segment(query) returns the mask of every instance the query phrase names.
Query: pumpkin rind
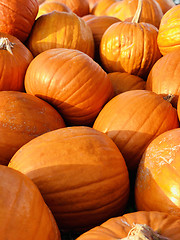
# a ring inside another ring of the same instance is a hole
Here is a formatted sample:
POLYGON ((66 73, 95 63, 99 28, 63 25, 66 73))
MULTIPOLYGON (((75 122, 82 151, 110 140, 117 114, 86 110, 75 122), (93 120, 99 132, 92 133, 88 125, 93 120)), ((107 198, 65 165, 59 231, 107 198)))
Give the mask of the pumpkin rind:
POLYGON ((9 167, 13 168, 23 173, 33 180, 33 182, 37 185, 47 204, 52 211, 59 225, 60 229, 78 231, 88 229, 106 220, 110 217, 122 213, 125 209, 129 194, 129 179, 126 165, 121 153, 111 139, 104 134, 89 127, 83 127, 67 127, 44 134, 31 141, 22 147, 13 157, 10 162, 9 167))

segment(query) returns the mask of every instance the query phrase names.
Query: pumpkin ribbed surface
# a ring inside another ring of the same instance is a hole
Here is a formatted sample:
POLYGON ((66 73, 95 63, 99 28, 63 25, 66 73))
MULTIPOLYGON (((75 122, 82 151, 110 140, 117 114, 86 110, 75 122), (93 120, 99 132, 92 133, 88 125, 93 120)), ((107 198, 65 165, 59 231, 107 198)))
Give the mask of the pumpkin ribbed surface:
POLYGON ((89 127, 67 127, 44 134, 31 141, 22 147, 13 157, 10 162, 9 167, 13 168, 23 173, 33 180, 38 187, 45 201, 53 213, 59 225, 60 229, 76 231, 88 229, 101 223, 112 216, 120 214, 124 211, 128 199, 129 191, 129 179, 126 165, 121 153, 111 139, 104 134, 89 127))

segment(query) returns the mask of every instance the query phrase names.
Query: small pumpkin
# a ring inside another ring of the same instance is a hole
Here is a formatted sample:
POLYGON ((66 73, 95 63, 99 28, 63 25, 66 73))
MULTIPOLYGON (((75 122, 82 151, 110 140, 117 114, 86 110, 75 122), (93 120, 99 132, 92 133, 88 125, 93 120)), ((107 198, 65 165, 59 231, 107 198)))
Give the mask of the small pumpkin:
POLYGON ((48 50, 40 54, 32 61, 27 70, 25 78, 25 88, 27 93, 34 95, 46 101, 55 107, 68 125, 88 125, 93 123, 93 122, 105 103, 112 97, 113 92, 112 85, 105 71, 91 58, 86 54, 77 50, 61 48, 57 48, 48 50))
POLYGON ((0 10, 1 14, 0 23, 0 32, 8 33, 9 34, 14 36, 20 40, 20 41, 25 42, 29 35, 35 20, 36 16, 38 12, 38 8, 39 6, 37 0, 0 0, 0 10))
POLYGON ((138 210, 152 210, 164 212, 180 217, 180 175, 179 177, 180 166, 179 162, 180 156, 180 129, 178 128, 165 132, 157 137, 150 143, 145 152, 140 162, 137 174, 135 189, 135 196, 136 206, 138 210))
POLYGON ((176 108, 175 110, 170 103, 158 95, 150 91, 142 90, 131 90, 118 95, 111 99, 103 108, 100 112, 95 121, 93 127, 95 129, 101 131, 105 133, 115 142, 122 154, 130 171, 133 172, 137 169, 140 160, 145 150, 151 141, 156 137, 162 133, 171 129, 179 127, 179 125, 176 108))
POLYGON ((169 11, 165 13, 161 21, 160 27, 159 29, 158 36, 157 40, 159 48, 162 54, 163 55, 164 55, 177 49, 180 49, 180 9, 180 5, 175 5, 177 6, 172 7, 169 11))
POLYGON ((58 48, 63 48, 76 49, 81 51, 93 58, 94 56, 94 41, 91 29, 82 18, 78 17, 76 14, 72 13, 64 12, 54 11, 47 14, 40 16, 36 21, 33 28, 28 41, 27 45, 31 52, 35 56, 44 51, 49 49, 58 48))
POLYGON ((104 134, 94 129, 87 127, 80 126, 78 127, 72 127, 62 128, 42 135, 32 140, 21 148, 13 157, 8 166, 17 170, 28 176, 38 187, 45 201, 53 213, 55 217, 60 229, 67 231, 77 232, 84 231, 101 223, 113 216, 123 213, 127 204, 129 193, 129 178, 127 168, 124 159, 116 146, 110 138, 104 134))
POLYGON ((13 91, 0 91, 0 154, 0 164, 8 165, 10 160, 17 150, 30 140, 46 132, 54 130, 60 128, 65 127, 65 123, 59 113, 50 105, 46 102, 34 96, 25 93, 13 91))
POLYGON ((22 240, 26 239, 27 240, 37 239, 50 240, 61 240, 60 233, 54 218, 51 212, 45 203, 38 189, 32 181, 27 177, 23 174, 13 169, 0 165, 0 191, 1 195, 0 204, 0 233, 1 239, 22 240))
POLYGON ((180 240, 180 219, 176 217, 169 215, 170 214, 154 211, 139 211, 137 212, 129 213, 122 216, 112 218, 100 225, 92 229, 78 237, 77 240, 114 240, 118 239, 125 240, 146 239, 167 240, 169 239, 174 240, 180 240))

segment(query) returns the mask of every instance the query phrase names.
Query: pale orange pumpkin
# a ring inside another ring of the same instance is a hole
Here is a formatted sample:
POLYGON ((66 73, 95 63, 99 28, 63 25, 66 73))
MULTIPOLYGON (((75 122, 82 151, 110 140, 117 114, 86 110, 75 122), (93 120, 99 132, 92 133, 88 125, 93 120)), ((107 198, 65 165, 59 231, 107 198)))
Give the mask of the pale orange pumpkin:
POLYGON ((88 125, 93 123, 93 122, 105 103, 112 97, 113 92, 112 85, 105 71, 91 58, 86 54, 77 50, 61 48, 57 48, 48 50, 40 54, 32 61, 27 70, 25 78, 25 88, 28 93, 36 96, 48 102, 56 108, 60 113, 65 121, 70 125, 88 125))
POLYGON ((35 20, 36 16, 38 12, 38 8, 39 6, 37 0, 0 0, 0 10, 1 14, 0 21, 0 32, 4 32, 14 36, 18 38, 20 41, 24 42, 28 37, 35 20))
POLYGON ((172 130, 165 132, 156 138, 150 143, 145 152, 140 162, 137 174, 135 189, 135 194, 136 206, 138 210, 152 210, 164 212, 180 217, 180 175, 179 177, 180 165, 180 127, 172 130))
POLYGON ((15 37, 5 33, 0 33, 0 73, 1 71, 0 80, 0 91, 7 90, 20 91, 24 91, 24 78, 26 70, 31 61, 32 61, 33 57, 31 53, 23 43, 15 37))
POLYGON ((42 239, 45 240, 59 240, 61 239, 59 230, 52 214, 45 203, 37 187, 30 179, 23 174, 13 169, 0 165, 0 192, 1 196, 0 203, 0 235, 1 239, 22 240, 42 239))
POLYGON ((65 127, 65 123, 59 113, 50 105, 46 102, 34 96, 24 93, 12 91, 0 91, 0 164, 7 165, 12 157, 19 148, 29 141, 38 136, 46 132, 54 130, 60 128, 65 127))
POLYGON ((113 216, 121 215, 125 208, 128 200, 129 192, 129 178, 126 165, 121 153, 111 139, 104 134, 89 127, 72 127, 62 128, 42 135, 32 140, 21 148, 13 157, 10 162, 9 167, 17 170, 28 176, 39 188, 45 201, 54 214, 60 229, 68 231, 76 231, 74 232, 84 231, 103 222, 113 216))
POLYGON ((140 160, 145 150, 149 144, 154 138, 162 133, 171 129, 179 127, 179 125, 176 108, 175 110, 170 103, 158 95, 150 91, 142 90, 133 90, 122 93, 116 96, 107 103, 101 111, 97 117, 94 123, 93 128, 94 128, 105 133, 115 142, 122 154, 130 171, 135 171, 138 166, 140 160))
POLYGON ((175 4, 173 0, 156 0, 160 6, 162 10, 163 14, 164 14, 170 9, 175 6, 175 4))
POLYGON ((94 56, 94 41, 91 29, 82 18, 78 17, 77 15, 73 13, 53 11, 53 12, 46 14, 41 16, 37 19, 29 38, 28 43, 28 47, 34 56, 38 55, 40 53, 46 50, 54 48, 63 48, 76 49, 81 51, 93 58, 94 56))

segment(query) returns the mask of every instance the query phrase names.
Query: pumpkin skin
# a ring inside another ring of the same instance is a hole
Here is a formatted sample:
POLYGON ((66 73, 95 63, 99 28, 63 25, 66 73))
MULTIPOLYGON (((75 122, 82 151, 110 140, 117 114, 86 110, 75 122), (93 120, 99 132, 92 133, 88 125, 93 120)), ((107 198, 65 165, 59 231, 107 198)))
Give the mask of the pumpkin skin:
POLYGON ((179 161, 180 155, 180 147, 179 143, 180 133, 180 129, 179 128, 169 131, 165 132, 153 140, 147 148, 142 158, 139 166, 136 180, 135 191, 135 195, 136 205, 138 210, 152 210, 166 212, 173 215, 180 217, 180 178, 179 173, 180 165, 179 161))
POLYGON ((91 11, 91 13, 97 16, 101 16, 106 15, 106 11, 109 7, 110 6, 117 1, 115 0, 99 0, 94 6, 91 11))
POLYGON ((180 12, 180 5, 175 5, 177 6, 172 7, 169 11, 165 13, 162 19, 160 26, 157 40, 159 48, 162 54, 165 55, 168 53, 178 49, 180 49, 180 22, 179 24, 180 16, 179 18, 180 12))
POLYGON ((9 1, 5 0, 0 0, 0 10, 1 14, 0 23, 0 32, 2 32, 7 33, 16 37, 21 41, 24 42, 27 38, 29 36, 30 32, 35 20, 36 16, 38 12, 38 8, 39 6, 37 0, 13 0, 9 1))
POLYGON ((178 97, 177 107, 177 111, 179 120, 180 120, 180 98, 178 97))
POLYGON ((0 80, 0 91, 7 90, 20 91, 24 91, 24 81, 25 73, 30 62, 32 61, 33 57, 31 53, 25 46, 22 42, 21 42, 15 37, 5 33, 0 33, 0 43, 3 43, 0 47, 0 73, 1 71, 0 80))
POLYGON ((13 168, 23 173, 33 180, 38 187, 45 201, 53 213, 55 217, 60 229, 77 232, 86 230, 101 223, 110 217, 122 213, 125 209, 129 194, 129 179, 126 165, 121 153, 111 139, 104 134, 89 127, 78 126, 80 127, 69 127, 60 129, 46 133, 34 139, 22 147, 13 157, 10 162, 9 167, 13 168))
MULTIPOLYGON (((155 211, 139 211, 137 212, 129 213, 119 217, 113 218, 110 219, 101 225, 94 228, 83 234, 79 237, 78 236, 77 240, 112 240, 123 239, 128 236, 129 231, 133 228, 135 224, 145 224, 149 226, 155 231, 159 232, 162 236, 169 238, 167 239, 175 240, 179 240, 180 238, 180 219, 176 217, 169 215, 166 213, 159 212, 155 211)), ((130 238, 128 239, 132 239, 134 238, 130 238)))
POLYGON ((132 90, 144 90, 145 88, 146 82, 141 78, 137 76, 129 74, 129 73, 114 72, 112 73, 108 73, 108 76, 112 83, 114 91, 114 96, 115 96, 121 93, 132 90))
POLYGON ((175 108, 177 105, 178 97, 180 93, 180 62, 179 64, 180 49, 178 50, 179 49, 167 54, 161 58, 155 63, 150 72, 147 79, 146 85, 146 89, 154 92, 162 96, 173 95, 174 95, 174 97, 171 102, 175 108))
POLYGON ((24 93, 12 91, 0 91, 0 146, 0 164, 7 165, 12 157, 16 151, 26 143, 32 139, 46 132, 54 130, 65 126, 63 119, 60 115, 54 108, 44 101, 31 95, 24 93))
POLYGON ((110 99, 113 93, 112 85, 105 71, 91 58, 87 55, 77 50, 61 48, 62 49, 54 49, 48 50, 40 54, 32 61, 27 70, 25 78, 25 88, 27 93, 34 95, 48 102, 56 108, 60 113, 65 121, 69 125, 88 125, 93 123, 93 122, 105 103, 110 99))
POLYGON ((156 3, 157 1, 160 6, 162 10, 163 14, 164 14, 170 9, 175 6, 175 2, 174 4, 173 0, 156 0, 156 3))
POLYGON ((107 72, 126 72, 130 74, 140 76, 138 77, 146 78, 155 62, 162 56, 158 48, 157 42, 157 38, 158 32, 157 28, 150 24, 146 23, 124 22, 118 22, 110 26, 105 32, 102 37, 100 45, 100 58, 103 66, 107 72))
POLYGON ((28 47, 34 56, 35 56, 44 51, 50 49, 57 48, 61 48, 76 49, 81 51, 93 58, 94 56, 94 41, 91 29, 82 18, 78 17, 77 15, 73 13, 53 11, 47 14, 41 16, 37 19, 29 38, 28 43, 28 47))
POLYGON ((123 93, 116 96, 107 103, 103 108, 97 117, 94 123, 93 128, 105 133, 115 142, 122 154, 130 171, 134 172, 137 168, 140 160, 146 148, 149 144, 155 137, 168 130, 175 128, 179 126, 176 109, 168 102, 156 94, 150 91, 142 90, 132 90, 123 93))
POLYGON ((68 8, 65 4, 54 1, 55 2, 51 1, 53 2, 46 2, 42 3, 39 7, 39 9, 36 19, 42 15, 45 14, 52 12, 54 10, 62 12, 71 12, 70 8, 68 8))
MULTIPOLYGON (((122 21, 131 21, 133 18, 137 9, 138 3, 139 0, 122 0, 124 1, 120 1, 116 2, 109 7, 106 12, 106 15, 111 16, 117 17, 118 18, 122 21)), ((153 25, 158 28, 159 28, 160 23, 163 16, 163 13, 161 8, 159 4, 154 0, 143 0, 142 7, 141 15, 139 19, 139 22, 149 23, 153 25)))
POLYGON ((59 240, 61 239, 59 230, 52 214, 45 203, 38 189, 32 181, 27 177, 21 173, 13 169, 0 165, 0 179, 1 177, 0 186, 1 199, 0 204, 0 233, 1 239, 22 240, 26 239, 27 240, 37 239, 50 240, 59 240))

